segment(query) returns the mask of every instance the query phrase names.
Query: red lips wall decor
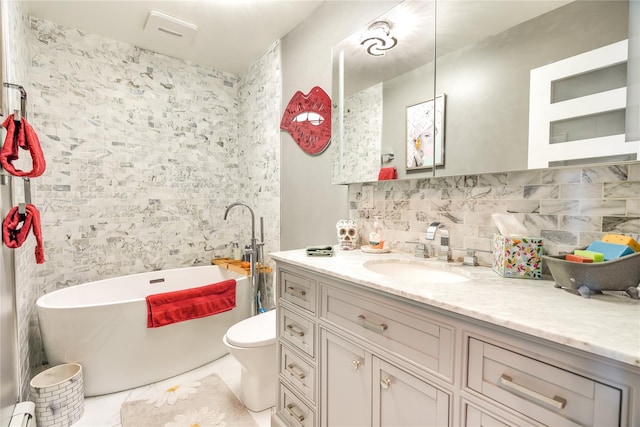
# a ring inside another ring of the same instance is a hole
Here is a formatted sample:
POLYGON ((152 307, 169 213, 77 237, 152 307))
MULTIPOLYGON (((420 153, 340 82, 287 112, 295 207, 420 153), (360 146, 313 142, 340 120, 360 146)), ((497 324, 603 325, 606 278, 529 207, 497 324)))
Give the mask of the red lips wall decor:
POLYGON ((321 153, 326 149, 329 144, 331 136, 331 100, 327 93, 321 88, 316 85, 308 94, 304 94, 300 91, 296 92, 289 102, 283 115, 280 126, 282 130, 286 130, 305 153, 312 155, 316 155, 321 153))

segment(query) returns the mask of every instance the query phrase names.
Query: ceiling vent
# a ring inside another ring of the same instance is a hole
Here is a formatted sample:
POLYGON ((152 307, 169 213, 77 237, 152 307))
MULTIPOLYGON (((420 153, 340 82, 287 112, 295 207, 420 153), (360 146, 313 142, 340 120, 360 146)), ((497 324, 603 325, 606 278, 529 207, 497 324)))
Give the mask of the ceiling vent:
POLYGON ((159 41, 179 43, 181 45, 187 45, 193 38, 197 31, 197 25, 169 15, 159 11, 150 11, 144 28, 144 32, 155 40, 159 41))

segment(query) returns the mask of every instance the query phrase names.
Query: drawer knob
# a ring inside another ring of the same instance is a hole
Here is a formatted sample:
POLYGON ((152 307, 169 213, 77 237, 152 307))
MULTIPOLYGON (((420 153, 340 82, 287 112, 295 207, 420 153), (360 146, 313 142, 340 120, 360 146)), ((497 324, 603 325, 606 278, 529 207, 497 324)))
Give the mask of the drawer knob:
POLYGON ((290 286, 286 289, 290 292, 288 293, 296 294, 300 296, 304 296, 306 295, 306 291, 292 286, 290 286))
POLYGON ((563 409, 566 405, 567 401, 563 398, 558 396, 551 398, 535 391, 518 384, 514 382, 512 377, 506 374, 502 374, 500 378, 500 383, 508 389, 514 390, 532 398, 533 399, 554 407, 558 409, 563 409))
POLYGON ((304 421, 305 417, 301 414, 297 414, 294 410, 295 406, 293 404, 289 404, 285 406, 290 416, 294 418, 296 420, 302 425, 302 421, 304 421))
POLYGON ((353 369, 357 371, 360 367, 362 363, 360 360, 354 360, 353 359, 352 364, 353 369))
POLYGON ((297 329, 294 325, 290 324, 289 324, 285 326, 290 332, 291 333, 296 335, 300 337, 304 336, 306 334, 301 330, 297 329))
POLYGON ((358 318, 359 324, 367 329, 368 329, 378 333, 383 333, 387 330, 388 326, 386 324, 382 323, 377 323, 367 319, 364 315, 359 315, 358 318))
POLYGON ((387 390, 389 389, 392 382, 390 378, 386 378, 381 380, 381 386, 383 390, 387 390))
POLYGON ((286 371, 300 380, 304 379, 305 378, 305 374, 294 365, 289 363, 286 367, 286 371))

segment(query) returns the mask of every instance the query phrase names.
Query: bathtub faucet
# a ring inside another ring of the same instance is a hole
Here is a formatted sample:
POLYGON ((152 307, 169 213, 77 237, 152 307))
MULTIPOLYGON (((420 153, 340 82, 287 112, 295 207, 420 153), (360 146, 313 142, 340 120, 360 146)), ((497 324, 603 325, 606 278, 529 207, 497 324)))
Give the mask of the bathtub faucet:
MULTIPOLYGON (((257 294, 259 282, 259 275, 256 269, 256 260, 258 256, 259 249, 265 242, 258 243, 255 234, 255 216, 253 211, 249 205, 243 202, 234 202, 225 209, 224 220, 226 220, 229 212, 234 206, 243 206, 247 208, 251 215, 251 248, 247 251, 250 256, 250 273, 252 284, 252 315, 257 314, 258 308, 256 296, 257 294)), ((264 238, 263 230, 261 231, 262 240, 264 238)), ((261 217, 261 229, 263 225, 261 217)))

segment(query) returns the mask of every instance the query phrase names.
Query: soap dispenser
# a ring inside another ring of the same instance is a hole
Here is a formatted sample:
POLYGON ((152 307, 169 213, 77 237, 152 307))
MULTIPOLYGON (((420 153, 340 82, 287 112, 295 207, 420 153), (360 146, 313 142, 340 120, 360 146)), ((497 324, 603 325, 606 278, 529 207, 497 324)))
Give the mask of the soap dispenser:
POLYGON ((373 229, 369 236, 369 241, 371 249, 383 249, 384 245, 384 231, 382 227, 382 222, 380 216, 375 216, 374 219, 373 229))

